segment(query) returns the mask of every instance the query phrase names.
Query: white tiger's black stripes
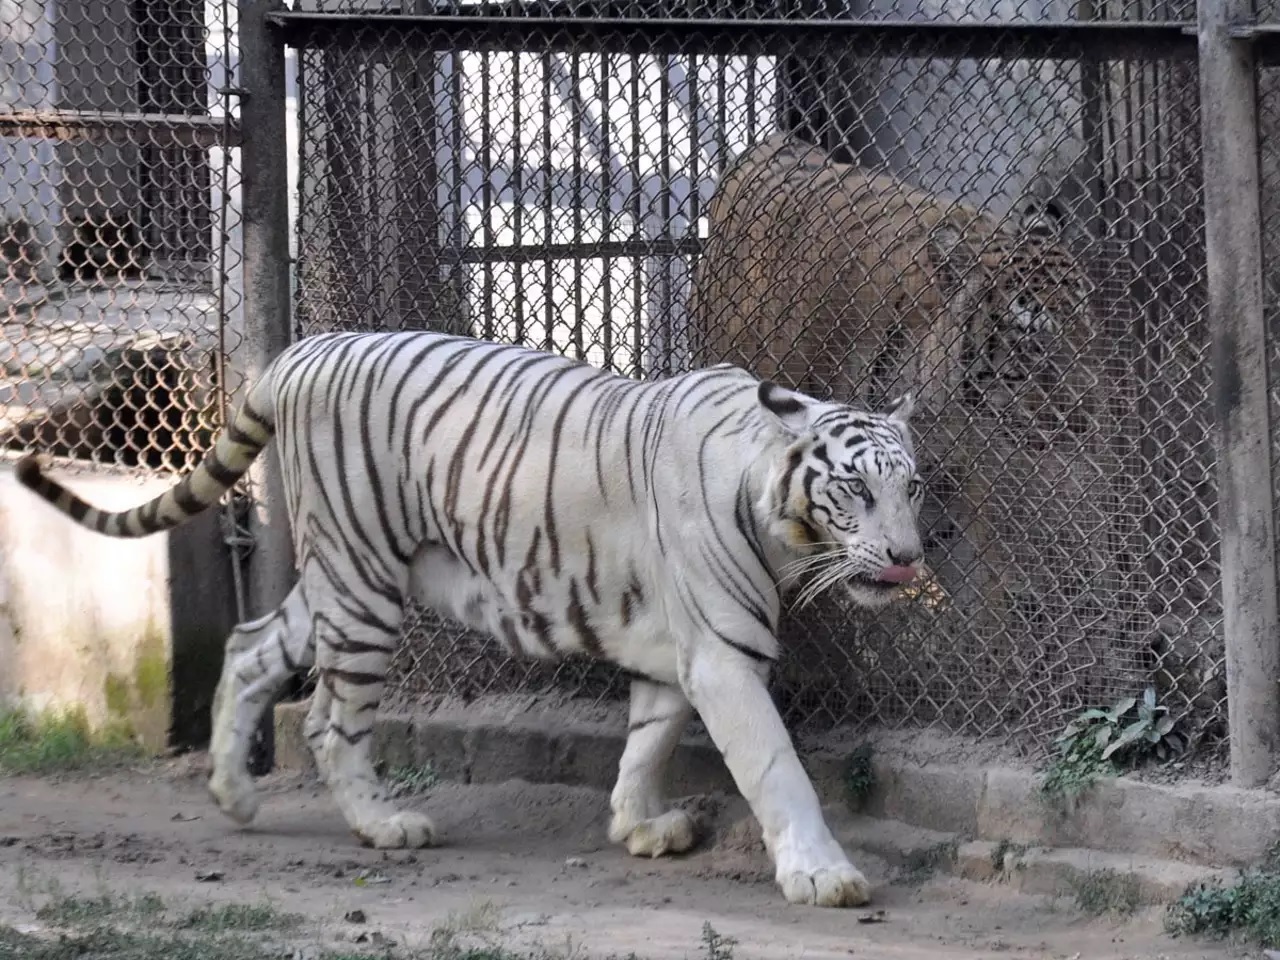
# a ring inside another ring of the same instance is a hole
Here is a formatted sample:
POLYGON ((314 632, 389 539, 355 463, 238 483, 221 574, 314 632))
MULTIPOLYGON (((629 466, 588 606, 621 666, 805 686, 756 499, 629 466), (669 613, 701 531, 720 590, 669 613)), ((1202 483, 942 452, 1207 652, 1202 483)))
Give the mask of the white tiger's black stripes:
POLYGON ((580 654, 614 663, 633 676, 630 732, 613 798, 612 836, 635 853, 653 855, 687 849, 695 838, 691 820, 661 802, 661 771, 696 706, 761 822, 788 899, 836 905, 864 902, 867 885, 832 840, 763 682, 778 653, 779 578, 800 557, 816 589, 840 583, 864 606, 883 604, 916 571, 919 487, 908 429, 909 401, 887 414, 862 413, 785 390, 723 365, 648 384, 632 381, 572 360, 520 348, 428 333, 339 334, 305 338, 277 358, 198 470, 156 500, 121 514, 97 511, 24 460, 21 481, 76 521, 113 536, 139 536, 165 530, 217 502, 275 434, 301 577, 281 609, 234 631, 215 703, 211 790, 225 812, 246 822, 257 806, 245 767, 249 738, 275 693, 294 671, 314 668, 320 678, 304 732, 351 829, 375 847, 424 845, 435 832, 427 817, 395 809, 373 772, 372 724, 409 597, 493 636, 513 654, 546 657, 580 654))

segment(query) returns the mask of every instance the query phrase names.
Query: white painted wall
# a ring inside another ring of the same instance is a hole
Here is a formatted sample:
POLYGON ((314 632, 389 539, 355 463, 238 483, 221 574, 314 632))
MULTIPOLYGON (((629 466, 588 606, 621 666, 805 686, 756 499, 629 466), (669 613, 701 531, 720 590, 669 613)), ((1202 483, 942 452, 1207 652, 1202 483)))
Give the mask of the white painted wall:
MULTIPOLYGON (((138 689, 139 674, 154 677, 157 665, 166 679, 170 666, 169 535, 132 540, 109 539, 69 521, 19 485, 8 462, 0 462, 0 703, 18 704, 36 710, 81 706, 95 728, 111 719, 128 721, 148 746, 160 750, 166 743, 171 708, 168 686, 159 691, 144 683, 145 697, 138 689), (132 709, 112 719, 109 703, 119 704, 122 693, 132 709)), ((168 479, 143 480, 107 474, 87 475, 54 474, 103 508, 119 509, 142 502, 169 486, 168 479)))

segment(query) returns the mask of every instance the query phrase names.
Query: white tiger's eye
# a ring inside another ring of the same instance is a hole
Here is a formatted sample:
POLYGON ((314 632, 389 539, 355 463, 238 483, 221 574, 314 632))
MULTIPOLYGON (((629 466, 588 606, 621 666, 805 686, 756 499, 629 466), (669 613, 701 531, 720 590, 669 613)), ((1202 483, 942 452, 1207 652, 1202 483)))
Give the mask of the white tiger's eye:
POLYGON ((868 489, 866 483, 859 478, 847 478, 842 481, 842 486, 849 492, 855 496, 864 497, 868 494, 868 489))

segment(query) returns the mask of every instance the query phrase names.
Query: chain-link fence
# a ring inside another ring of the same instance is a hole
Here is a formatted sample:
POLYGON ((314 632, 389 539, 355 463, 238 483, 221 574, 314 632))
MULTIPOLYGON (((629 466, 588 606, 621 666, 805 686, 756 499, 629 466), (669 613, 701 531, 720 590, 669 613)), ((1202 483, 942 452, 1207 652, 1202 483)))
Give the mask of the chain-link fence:
MULTIPOLYGON (((871 618, 837 606, 787 621, 788 654, 776 682, 777 698, 794 727, 818 731, 851 724, 940 723, 954 730, 1040 742, 1072 713, 1151 686, 1195 732, 1224 732, 1225 690, 1217 545, 1195 44, 1161 34, 1051 34, 1022 26, 1079 10, 970 3, 908 10, 723 5, 673 9, 567 4, 521 20, 517 5, 461 25, 395 17, 297 18, 289 24, 301 49, 301 163, 297 316, 302 334, 335 327, 442 328, 569 353, 635 377, 655 377, 726 359, 819 396, 877 404, 909 383, 923 392, 920 447, 926 459, 929 585, 910 605, 871 618), (863 29, 858 22, 903 18, 997 22, 1001 28, 947 32, 893 22, 863 29), (593 18, 558 24, 552 13, 593 18), (776 21, 753 32, 751 18, 776 21)), ((609 697, 626 689, 609 671, 501 661, 483 641, 425 616, 415 623, 397 674, 402 697, 515 693, 609 697)), ((1093 13, 1136 20, 1184 18, 1192 8, 1131 8, 1093 13)))
POLYGON ((1 0, 0 5, 0 287, 3 442, 7 448, 39 447, 73 464, 90 462, 179 471, 194 466, 220 420, 221 391, 234 388, 224 369, 238 338, 236 319, 240 307, 238 129, 229 70, 234 63, 235 4, 202 0, 1 0))

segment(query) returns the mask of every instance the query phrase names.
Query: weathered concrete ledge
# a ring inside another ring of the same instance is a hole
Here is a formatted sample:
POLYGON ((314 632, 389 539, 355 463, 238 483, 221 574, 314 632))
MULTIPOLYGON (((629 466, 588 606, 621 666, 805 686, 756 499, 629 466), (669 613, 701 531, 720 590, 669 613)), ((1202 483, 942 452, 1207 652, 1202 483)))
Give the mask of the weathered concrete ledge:
MULTIPOLYGON (((1258 863, 1280 836, 1280 794, 1213 786, 1172 786, 1122 779, 1098 783, 1066 809, 1043 800, 1033 771, 1006 767, 908 763, 882 754, 874 760, 876 783, 860 812, 874 819, 842 831, 842 838, 897 863, 921 862, 976 880, 1004 880, 1029 893, 1066 894, 1100 873, 1131 878, 1144 903, 1164 902, 1179 895, 1189 883, 1258 863)), ((506 719, 461 708, 444 708, 430 713, 383 716, 376 731, 377 755, 388 768, 429 765, 444 779, 476 783, 511 780, 611 788, 625 740, 622 728, 574 720, 558 726, 547 717, 506 719)), ((677 751, 671 770, 671 789, 676 796, 736 790, 719 754, 711 744, 688 738, 677 751)), ((280 767, 310 769, 314 764, 300 732, 308 703, 279 705, 276 712, 276 760, 280 767)), ((843 805, 845 756, 811 752, 803 758, 825 803, 843 805)))

